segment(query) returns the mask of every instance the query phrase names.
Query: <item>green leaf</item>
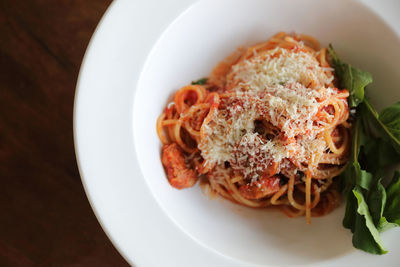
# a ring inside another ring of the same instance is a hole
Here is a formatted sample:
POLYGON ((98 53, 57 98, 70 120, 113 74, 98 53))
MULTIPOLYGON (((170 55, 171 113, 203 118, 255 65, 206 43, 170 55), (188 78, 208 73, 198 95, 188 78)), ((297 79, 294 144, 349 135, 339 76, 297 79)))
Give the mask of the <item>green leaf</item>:
MULTIPOLYGON (((352 242, 354 247, 369 253, 374 254, 379 254, 377 255, 386 254, 387 250, 378 243, 375 241, 374 236, 370 231, 367 225, 365 217, 358 214, 356 216, 355 229, 355 231, 353 235, 352 242)), ((377 229, 375 229, 374 234, 379 237, 379 233, 377 229)), ((372 221, 369 225, 373 225, 372 221)))
POLYGON ((369 211, 367 203, 363 195, 362 190, 359 186, 356 186, 353 191, 354 196, 357 198, 357 204, 358 204, 354 235, 353 236, 353 243, 354 247, 358 248, 370 253, 375 254, 384 254, 388 252, 384 247, 378 230, 375 226, 373 220, 369 211))
POLYGON ((350 107, 355 107, 359 104, 364 101, 365 88, 368 84, 372 83, 373 79, 371 74, 356 68, 340 60, 333 48, 332 45, 329 45, 328 52, 337 77, 339 78, 340 84, 341 89, 348 89, 350 94, 349 99, 349 103, 350 107))
POLYGON ((368 196, 368 205, 371 216, 375 226, 379 227, 386 202, 386 191, 384 187, 381 183, 381 179, 378 179, 374 185, 371 189, 368 196))
POLYGON ((385 231, 393 228, 399 225, 396 225, 398 224, 388 222, 386 218, 385 217, 381 217, 380 219, 379 226, 377 228, 380 232, 384 232, 385 231))
POLYGON ((369 112, 369 114, 372 118, 374 126, 375 126, 384 139, 391 143, 396 152, 400 155, 400 125, 398 125, 398 121, 400 116, 399 107, 399 103, 396 104, 383 110, 380 115, 376 112, 375 108, 371 105, 367 99, 365 99, 364 103, 366 107, 369 112))
POLYGON ((370 173, 366 171, 361 169, 360 164, 357 162, 353 162, 354 169, 355 173, 355 176, 356 184, 365 189, 368 190, 370 189, 373 177, 374 176, 370 173))
MULTIPOLYGON (((346 64, 340 60, 338 56, 334 50, 332 45, 330 44, 328 48, 328 53, 331 61, 335 69, 336 75, 339 75, 337 76, 342 77, 346 75, 346 71, 348 73, 347 67, 348 68, 347 64, 346 64)), ((348 77, 346 78, 350 78, 352 77, 348 77)))
POLYGON ((345 195, 347 195, 347 193, 351 192, 354 187, 355 183, 355 179, 353 163, 352 165, 350 161, 346 167, 344 171, 340 174, 341 187, 345 195))
POLYGON ((341 175, 341 178, 344 180, 345 186, 344 194, 346 195, 346 210, 345 215, 343 221, 343 226, 349 229, 354 233, 356 225, 357 205, 357 201, 352 191, 356 185, 358 185, 365 189, 369 189, 371 184, 372 179, 372 175, 364 170, 362 170, 360 165, 358 159, 360 152, 360 148, 366 145, 367 140, 362 127, 360 120, 356 120, 355 123, 353 135, 350 161, 347 166, 345 170, 341 175))
POLYGON ((389 222, 394 223, 400 226, 400 172, 396 171, 390 183, 387 188, 387 195, 386 206, 383 214, 387 220, 389 222))
POLYGON ((351 72, 352 72, 353 81, 352 88, 352 93, 353 91, 351 98, 352 102, 351 103, 352 106, 356 106, 364 100, 365 88, 368 84, 372 83, 373 79, 371 74, 367 72, 365 72, 353 67, 349 67, 351 72))
POLYGON ((384 130, 387 132, 387 136, 391 137, 390 138, 391 143, 396 147, 398 152, 400 155, 400 102, 398 102, 393 105, 386 108, 379 114, 379 119, 384 126, 384 130))
POLYGON ((360 120, 356 120, 354 128, 352 143, 351 158, 350 156, 351 161, 342 176, 346 181, 346 185, 352 189, 354 185, 358 185, 367 190, 369 189, 371 184, 372 178, 372 174, 366 171, 361 169, 358 159, 360 152, 360 148, 367 145, 367 137, 364 132, 361 124, 360 120))
POLYGON ((381 111, 379 118, 389 129, 400 130, 400 102, 398 102, 393 105, 388 107, 381 111))
POLYGON ((357 248, 373 254, 387 254, 379 233, 400 224, 400 172, 396 172, 395 176, 386 190, 381 181, 386 167, 400 161, 400 102, 385 109, 379 114, 365 97, 365 87, 373 81, 371 74, 358 69, 340 60, 330 44, 328 50, 329 56, 339 82, 339 88, 349 90, 350 95, 348 101, 350 107, 357 107, 355 124, 353 128, 352 146, 348 164, 341 176, 344 193, 346 197, 346 210, 342 225, 353 232, 353 245, 357 248))
POLYGON ((357 200, 351 190, 347 195, 346 198, 346 206, 345 215, 342 223, 345 228, 350 229, 353 234, 355 230, 356 217, 357 215, 357 200))
POLYGON ((394 164, 400 162, 400 156, 389 142, 381 138, 374 138, 370 137, 368 141, 363 148, 363 151, 365 155, 367 170, 372 173, 382 172, 384 168, 385 168, 394 164))
POLYGON ((208 79, 207 78, 203 78, 201 79, 200 79, 196 81, 192 81, 192 83, 190 84, 195 85, 202 85, 206 84, 208 79))
POLYGON ((355 122, 353 135, 352 140, 352 146, 350 159, 354 162, 358 162, 359 152, 360 154, 360 148, 365 145, 366 140, 365 135, 363 131, 362 125, 360 120, 357 119, 355 122))

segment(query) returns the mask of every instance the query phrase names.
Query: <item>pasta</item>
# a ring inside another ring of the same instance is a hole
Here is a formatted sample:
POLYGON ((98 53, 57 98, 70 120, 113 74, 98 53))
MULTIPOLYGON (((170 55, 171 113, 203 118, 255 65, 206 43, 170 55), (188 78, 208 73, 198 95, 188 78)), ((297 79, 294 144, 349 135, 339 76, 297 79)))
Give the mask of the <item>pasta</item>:
POLYGON ((347 100, 349 94, 347 90, 340 90, 335 87, 336 80, 328 59, 326 48, 321 49, 317 40, 307 35, 287 34, 281 31, 265 42, 246 48, 241 47, 216 66, 207 79, 185 86, 176 92, 173 99, 166 107, 157 120, 157 133, 163 145, 162 160, 168 179, 172 186, 180 189, 194 185, 200 177, 204 177, 210 189, 228 200, 250 207, 257 208, 276 206, 289 217, 305 216, 309 224, 312 216, 320 216, 328 213, 338 205, 340 196, 337 177, 344 169, 348 160, 349 153, 351 122, 347 100))

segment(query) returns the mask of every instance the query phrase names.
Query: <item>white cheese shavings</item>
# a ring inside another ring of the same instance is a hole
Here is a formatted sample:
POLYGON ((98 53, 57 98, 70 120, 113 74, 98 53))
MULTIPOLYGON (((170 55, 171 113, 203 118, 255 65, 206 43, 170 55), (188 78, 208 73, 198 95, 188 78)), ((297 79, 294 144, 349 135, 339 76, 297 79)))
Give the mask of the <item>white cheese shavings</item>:
POLYGON ((243 61, 232 67, 228 84, 232 96, 221 99, 221 103, 208 124, 202 124, 202 130, 204 135, 198 146, 204 159, 207 164, 218 165, 229 162, 233 170, 242 173, 244 177, 254 180, 258 179, 266 169, 270 168, 272 164, 278 164, 277 168, 287 168, 288 158, 294 155, 299 164, 308 162, 315 155, 320 155, 328 147, 323 138, 318 134, 324 130, 324 122, 318 122, 316 114, 326 105, 329 98, 335 95, 337 91, 328 87, 334 77, 328 78, 325 72, 332 70, 328 68, 322 68, 312 53, 301 51, 294 51, 278 48, 261 55, 255 55, 248 60, 243 61), (265 120, 279 130, 280 134, 268 139, 255 132, 254 120, 265 120))
POLYGON ((294 51, 281 48, 277 48, 262 55, 257 55, 247 60, 243 61, 232 67, 232 71, 231 74, 233 78, 231 81, 232 84, 246 84, 248 89, 252 91, 264 91, 268 87, 278 85, 282 85, 288 82, 296 82, 308 87, 313 82, 318 85, 329 85, 332 80, 328 78, 324 71, 332 70, 321 67, 313 54, 309 52, 300 51, 294 52, 294 51))

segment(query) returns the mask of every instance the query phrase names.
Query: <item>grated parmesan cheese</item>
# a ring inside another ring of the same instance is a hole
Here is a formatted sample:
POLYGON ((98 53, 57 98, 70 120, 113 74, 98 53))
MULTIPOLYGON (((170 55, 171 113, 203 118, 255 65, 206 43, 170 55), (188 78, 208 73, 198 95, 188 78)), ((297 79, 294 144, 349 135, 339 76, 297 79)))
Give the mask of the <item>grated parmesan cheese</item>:
POLYGON ((234 93, 232 97, 221 99, 220 108, 214 113, 209 124, 203 124, 202 129, 205 134, 198 146, 204 159, 207 164, 218 165, 229 162, 233 170, 241 172, 246 178, 251 178, 254 182, 271 163, 278 163, 278 168, 285 167, 291 152, 295 151, 295 155, 300 164, 309 161, 313 155, 321 154, 327 147, 326 141, 318 135, 323 129, 324 122, 316 121, 316 116, 321 107, 326 106, 328 99, 338 92, 328 86, 334 77, 328 78, 325 72, 331 68, 322 68, 312 53, 301 51, 292 51, 281 48, 277 48, 261 55, 255 55, 248 60, 242 61, 232 67, 228 84, 229 91, 234 93), (263 119, 267 121, 279 130, 280 134, 268 140, 255 131, 254 120, 263 119), (320 126, 315 127, 315 122, 320 126))
POLYGON ((270 51, 265 55, 257 55, 248 60, 243 61, 232 67, 231 75, 233 76, 231 83, 236 84, 241 83, 247 85, 245 88, 252 91, 263 91, 268 87, 292 82, 297 82, 305 86, 309 86, 313 81, 320 85, 330 85, 331 81, 324 72, 330 70, 320 66, 314 55, 312 53, 300 51, 296 52, 279 47, 270 51))

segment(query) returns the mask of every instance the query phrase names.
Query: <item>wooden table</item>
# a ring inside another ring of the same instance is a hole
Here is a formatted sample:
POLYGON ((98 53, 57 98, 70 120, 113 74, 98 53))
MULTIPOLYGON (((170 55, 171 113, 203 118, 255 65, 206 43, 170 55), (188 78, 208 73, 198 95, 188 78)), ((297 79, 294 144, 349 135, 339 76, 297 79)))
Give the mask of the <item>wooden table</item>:
POLYGON ((90 38, 98 22, 112 0, 0 0, 0 175, 1 179, 0 192, 0 266, 124 266, 128 265, 115 249, 102 230, 93 213, 84 192, 76 164, 73 143, 72 118, 75 87, 81 61, 90 38))

